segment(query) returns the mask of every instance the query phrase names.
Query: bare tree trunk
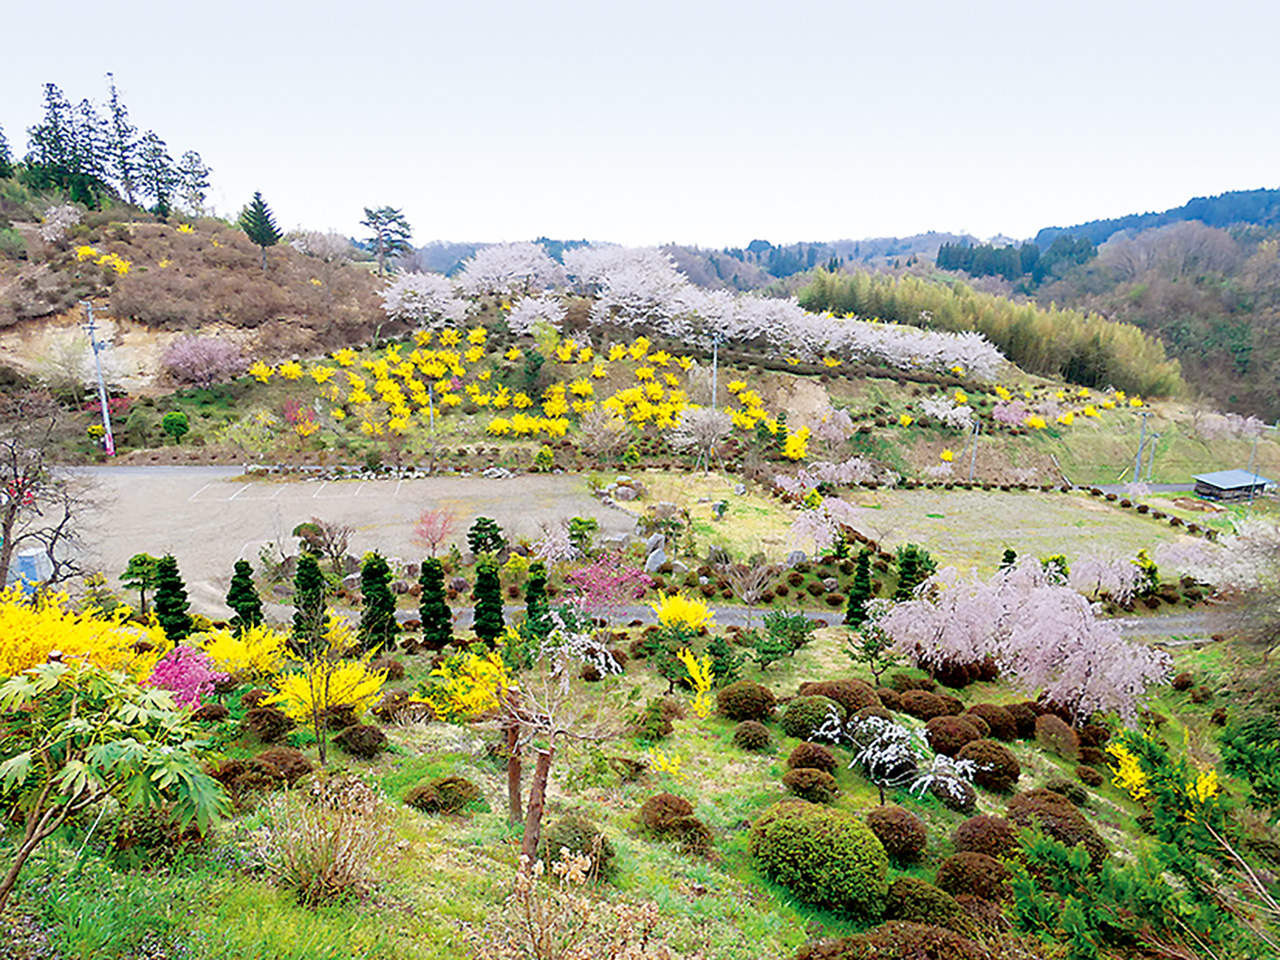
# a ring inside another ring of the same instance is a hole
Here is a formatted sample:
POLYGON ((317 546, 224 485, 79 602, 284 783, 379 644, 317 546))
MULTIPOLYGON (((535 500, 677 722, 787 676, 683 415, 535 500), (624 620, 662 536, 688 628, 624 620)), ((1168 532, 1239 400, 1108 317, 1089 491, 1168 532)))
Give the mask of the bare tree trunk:
POLYGON ((539 751, 534 775, 532 781, 521 849, 521 855, 530 866, 535 859, 540 838, 541 824, 545 801, 545 795, 555 748, 551 746, 539 751))
POLYGON ((523 818, 522 787, 522 764, 519 752, 519 721, 511 720, 507 728, 507 743, 508 755, 507 772, 509 807, 509 822, 513 824, 519 823, 523 818))

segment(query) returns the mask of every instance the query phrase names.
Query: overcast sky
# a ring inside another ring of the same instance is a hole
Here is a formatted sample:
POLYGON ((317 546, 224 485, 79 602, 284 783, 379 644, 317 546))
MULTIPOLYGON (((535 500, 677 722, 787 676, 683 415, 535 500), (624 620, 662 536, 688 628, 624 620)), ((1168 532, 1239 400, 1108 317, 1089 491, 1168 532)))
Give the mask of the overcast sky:
POLYGON ((25 129, 39 118, 42 83, 56 82, 72 101, 105 99, 105 73, 113 70, 134 124, 163 136, 175 157, 196 148, 214 170, 211 200, 221 214, 233 214, 260 189, 283 227, 333 228, 356 235, 363 206, 401 206, 417 241, 585 238, 639 244, 674 242, 717 246, 910 234, 931 229, 1026 237, 1043 227, 1176 206, 1194 196, 1280 185, 1279 70, 1275 49, 1280 5, 1236 2, 845 2, 480 0, 345 3, 224 0, 212 3, 60 0, 59 4, 13 3, 0 16, 7 41, 0 121, 17 153, 25 152, 25 129))

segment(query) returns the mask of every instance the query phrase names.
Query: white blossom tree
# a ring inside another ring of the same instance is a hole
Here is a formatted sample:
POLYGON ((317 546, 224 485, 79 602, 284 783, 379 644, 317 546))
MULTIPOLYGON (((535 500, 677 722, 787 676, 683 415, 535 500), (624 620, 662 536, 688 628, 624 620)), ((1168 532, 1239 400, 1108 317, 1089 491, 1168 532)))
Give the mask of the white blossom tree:
POLYGON ((989 657, 1029 695, 1041 694, 1084 718, 1095 711, 1116 711, 1126 723, 1134 722, 1148 685, 1165 679, 1171 662, 1167 653, 1124 640, 1117 623, 1099 618, 1095 606, 1069 586, 1053 583, 1035 558, 1024 557, 1020 562, 985 581, 972 575, 964 579, 954 568, 946 568, 924 583, 916 599, 898 604, 880 621, 901 653, 924 665, 979 662, 989 657))
POLYGON ((544 324, 559 332, 568 310, 558 297, 549 293, 540 295, 523 297, 515 303, 507 318, 508 326, 513 334, 519 336, 532 333, 537 325, 544 324))
POLYGON ((463 263, 458 279, 462 291, 471 297, 487 294, 533 293, 557 286, 564 282, 564 269, 550 257, 541 245, 529 242, 515 242, 483 247, 463 263))
POLYGON ((404 273, 391 278, 379 295, 383 301, 385 314, 389 319, 405 321, 415 326, 428 328, 460 322, 464 319, 468 303, 457 296, 452 282, 442 275, 426 273, 404 273))

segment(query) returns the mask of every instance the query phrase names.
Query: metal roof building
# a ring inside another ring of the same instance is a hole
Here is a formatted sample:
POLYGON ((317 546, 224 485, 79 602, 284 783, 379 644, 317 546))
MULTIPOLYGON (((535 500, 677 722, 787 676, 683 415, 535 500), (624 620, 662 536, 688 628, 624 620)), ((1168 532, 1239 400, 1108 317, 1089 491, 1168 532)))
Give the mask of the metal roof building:
POLYGON ((1274 485, 1275 481, 1243 469, 1232 469, 1193 476, 1196 495, 1212 499, 1229 501, 1247 499, 1263 494, 1267 488, 1274 485))

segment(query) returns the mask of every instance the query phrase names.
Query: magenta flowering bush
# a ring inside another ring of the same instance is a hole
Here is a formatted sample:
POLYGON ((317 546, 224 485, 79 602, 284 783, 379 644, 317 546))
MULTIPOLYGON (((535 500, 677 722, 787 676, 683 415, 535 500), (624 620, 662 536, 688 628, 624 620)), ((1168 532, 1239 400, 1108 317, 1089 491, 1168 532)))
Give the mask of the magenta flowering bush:
POLYGON ((171 692, 178 707, 198 708, 210 694, 218 682, 227 679, 228 675, 212 668, 212 661, 202 650, 186 646, 178 646, 158 661, 147 682, 152 686, 171 692))

